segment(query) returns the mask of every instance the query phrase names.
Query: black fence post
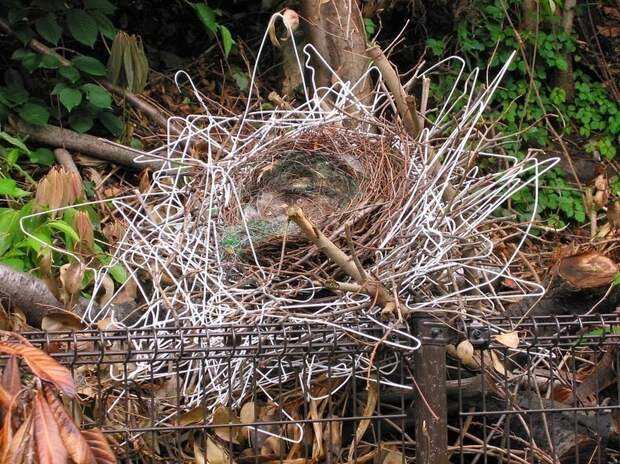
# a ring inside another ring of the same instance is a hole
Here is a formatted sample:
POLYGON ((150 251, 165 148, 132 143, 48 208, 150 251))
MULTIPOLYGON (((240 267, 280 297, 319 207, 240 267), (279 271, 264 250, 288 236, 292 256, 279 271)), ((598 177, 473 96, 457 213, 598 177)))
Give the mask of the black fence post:
POLYGON ((448 464, 447 441, 447 404, 446 381, 446 346, 447 340, 445 327, 434 319, 421 313, 413 318, 413 324, 414 332, 421 342, 421 346, 414 354, 413 358, 414 364, 413 369, 416 393, 415 414, 416 457, 416 464, 448 464))

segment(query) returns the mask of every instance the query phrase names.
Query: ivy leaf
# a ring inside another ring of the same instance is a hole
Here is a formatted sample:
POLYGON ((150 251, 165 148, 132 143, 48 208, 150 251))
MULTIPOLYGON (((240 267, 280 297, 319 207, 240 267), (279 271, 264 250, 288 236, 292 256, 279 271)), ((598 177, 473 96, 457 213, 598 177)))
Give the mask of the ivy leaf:
POLYGON ((116 10, 116 6, 111 3, 107 0, 85 0, 84 4, 86 9, 91 10, 98 10, 105 15, 109 15, 113 14, 116 10))
POLYGON ((45 106, 35 103, 30 102, 23 105, 18 112, 19 116, 28 123, 35 125, 41 126, 47 124, 50 115, 49 111, 45 106))
POLYGON ((46 148, 39 148, 32 151, 27 155, 31 163, 47 166, 52 166, 55 162, 55 157, 53 153, 50 149, 46 148))
POLYGON ((214 10, 208 6, 204 4, 193 4, 199 18, 206 28, 214 34, 216 34, 218 26, 216 18, 216 14, 214 10))
POLYGON ((228 57, 234 43, 235 43, 230 32, 228 28, 222 25, 219 26, 219 27, 223 45, 225 56, 228 57))
POLYGON ((77 106, 81 103, 82 99, 82 93, 77 89, 67 87, 59 92, 59 98, 60 102, 64 105, 66 109, 70 112, 77 106))
POLYGON ((30 195, 30 193, 18 187, 14 179, 0 179, 0 195, 4 195, 8 196, 12 198, 22 198, 26 196, 30 195))
POLYGON ((557 56, 555 59, 555 64, 558 69, 562 71, 566 71, 568 68, 568 64, 566 60, 561 56, 557 56))
POLYGON ((77 57, 72 60, 72 62, 79 70, 91 75, 96 76, 106 76, 106 66, 96 59, 92 57, 82 55, 77 57))
POLYGON ((96 22, 98 26, 99 30, 106 38, 113 39, 117 33, 117 29, 104 13, 98 10, 89 11, 89 13, 96 22))
POLYGON ((19 220, 20 216, 19 211, 8 208, 0 209, 0 257, 11 247, 11 245, 18 236, 19 228, 19 220))
POLYGON ((59 25, 54 14, 49 12, 47 15, 40 18, 35 22, 35 28, 38 33, 48 42, 56 46, 61 38, 62 33, 62 29, 59 25))
POLYGON ((77 111, 70 114, 68 121, 71 128, 80 133, 84 133, 88 131, 93 127, 94 123, 93 118, 91 114, 85 111, 77 111))
POLYGON ((103 111, 98 114, 97 118, 102 124, 110 133, 116 137, 120 137, 122 133, 124 125, 121 119, 109 111, 103 111))
POLYGON ((82 90, 86 93, 88 101, 96 107, 99 108, 107 109, 111 107, 112 100, 111 96, 108 91, 99 85, 90 83, 82 85, 82 90))
POLYGON ((60 61, 59 60, 56 56, 50 55, 45 55, 41 57, 41 59, 39 65, 40 68, 49 69, 58 69, 61 65, 60 61))
POLYGON ((77 82, 80 78, 80 75, 79 70, 72 66, 63 66, 59 68, 59 74, 66 79, 73 83, 77 82))
POLYGON ((98 33, 98 27, 95 21, 85 10, 73 8, 67 12, 67 25, 72 36, 79 42, 92 48, 96 41, 98 33))

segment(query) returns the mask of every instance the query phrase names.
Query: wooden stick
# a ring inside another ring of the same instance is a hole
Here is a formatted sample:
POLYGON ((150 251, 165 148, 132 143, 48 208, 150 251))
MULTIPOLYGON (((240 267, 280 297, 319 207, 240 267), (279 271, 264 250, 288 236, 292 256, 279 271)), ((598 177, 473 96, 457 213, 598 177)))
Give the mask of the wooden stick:
POLYGON ((148 166, 156 169, 161 167, 161 161, 157 160, 148 161, 144 163, 136 162, 137 156, 144 156, 148 160, 148 155, 144 152, 110 142, 109 140, 92 136, 87 134, 82 134, 66 129, 51 125, 41 126, 33 126, 19 121, 14 124, 14 128, 17 132, 27 135, 33 140, 54 147, 62 147, 66 150, 70 150, 80 152, 101 159, 113 162, 137 169, 142 169, 148 166))
POLYGON ((358 286, 352 284, 338 283, 336 288, 347 291, 354 291, 366 294, 375 299, 375 302, 384 308, 384 312, 392 312, 397 309, 397 301, 381 283, 367 279, 360 271, 356 265, 354 260, 347 255, 322 233, 305 215, 302 209, 298 207, 289 207, 288 212, 288 219, 294 221, 305 236, 311 241, 327 256, 331 259, 347 274, 357 282, 358 286))

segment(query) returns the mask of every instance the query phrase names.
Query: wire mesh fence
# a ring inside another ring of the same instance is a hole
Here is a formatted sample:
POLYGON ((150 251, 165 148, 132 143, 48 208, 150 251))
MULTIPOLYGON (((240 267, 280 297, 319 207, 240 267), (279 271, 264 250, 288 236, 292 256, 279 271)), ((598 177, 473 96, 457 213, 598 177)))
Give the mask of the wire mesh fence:
POLYGON ((617 370, 620 354, 620 322, 615 315, 518 319, 490 318, 484 322, 463 320, 457 330, 432 319, 413 322, 411 330, 423 343, 417 351, 405 349, 411 339, 392 331, 350 323, 345 336, 323 323, 286 323, 261 326, 175 327, 164 329, 29 333, 24 335, 33 345, 45 349, 74 373, 79 399, 72 404, 72 412, 84 428, 99 427, 106 433, 122 462, 305 463, 309 462, 395 464, 408 462, 467 463, 596 463, 617 462, 620 451, 618 416, 620 392, 617 370), (470 357, 455 356, 449 345, 466 341, 474 348, 470 357))

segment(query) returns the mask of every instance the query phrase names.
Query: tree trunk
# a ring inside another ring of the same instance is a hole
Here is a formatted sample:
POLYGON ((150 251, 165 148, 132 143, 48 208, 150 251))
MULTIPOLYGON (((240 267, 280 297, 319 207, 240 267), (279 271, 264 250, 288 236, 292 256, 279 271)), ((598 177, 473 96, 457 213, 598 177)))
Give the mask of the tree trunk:
MULTIPOLYGON (((573 68, 573 61, 571 53, 565 53, 563 57, 567 65, 567 70, 559 70, 557 76, 557 86, 561 88, 566 92, 566 101, 572 101, 574 97, 573 68)), ((563 32, 569 35, 572 33, 576 6, 576 0, 565 0, 561 23, 563 32)))
MULTIPOLYGON (((366 55, 366 38, 362 15, 356 0, 333 0, 325 3, 321 0, 302 0, 302 9, 303 23, 308 41, 312 44, 331 69, 331 70, 316 56, 312 56, 312 62, 315 69, 315 84, 317 88, 331 86, 339 78, 344 82, 357 83, 367 70, 369 61, 366 55)), ((370 102, 372 95, 372 85, 369 78, 364 78, 355 88, 355 95, 362 102, 370 102)))

